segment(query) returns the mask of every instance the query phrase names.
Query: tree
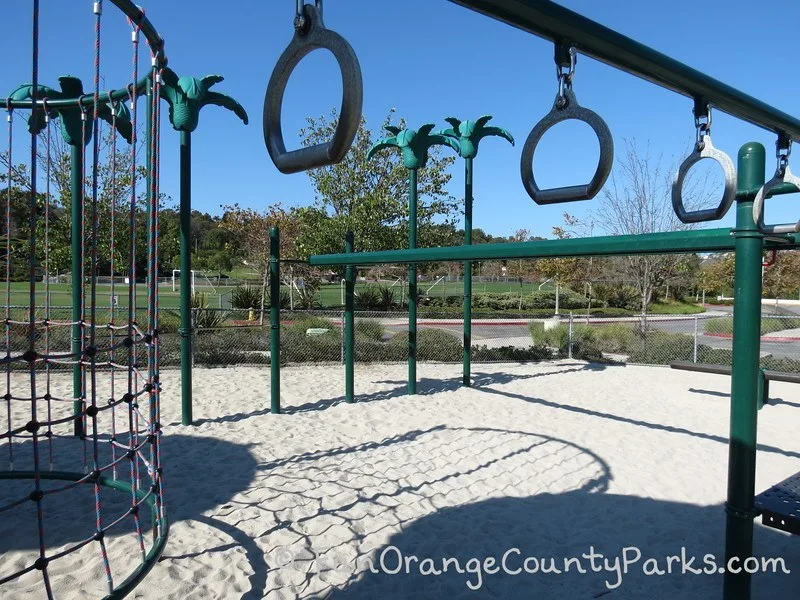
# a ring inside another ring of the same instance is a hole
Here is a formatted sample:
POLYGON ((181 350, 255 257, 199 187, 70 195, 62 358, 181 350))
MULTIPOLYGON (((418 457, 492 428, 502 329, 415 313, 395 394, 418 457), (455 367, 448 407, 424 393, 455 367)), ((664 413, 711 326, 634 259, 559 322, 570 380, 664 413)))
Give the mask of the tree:
POLYGON ((781 251, 776 254, 773 265, 765 266, 763 282, 763 296, 771 298, 795 298, 800 290, 800 251, 781 251))
MULTIPOLYGON (((302 225, 297 208, 287 211, 279 203, 270 206, 263 212, 243 208, 236 204, 223 207, 224 213, 219 226, 229 232, 239 241, 243 259, 258 272, 262 282, 262 311, 269 277, 270 239, 270 231, 272 227, 278 227, 280 231, 280 253, 283 260, 298 258, 298 240, 302 225)), ((294 273, 304 278, 307 288, 312 289, 319 285, 320 279, 316 270, 302 264, 294 265, 294 273)), ((271 293, 280 293, 277 289, 271 293)))
MULTIPOLYGON (((617 167, 612 174, 609 184, 602 191, 598 208, 592 214, 592 221, 607 235, 637 235, 666 231, 691 229, 695 225, 681 223, 673 212, 671 201, 671 192, 673 168, 664 169, 661 157, 655 158, 650 155, 649 144, 643 149, 639 148, 635 140, 625 140, 625 155, 617 159, 617 167)), ((633 281, 640 295, 642 312, 646 312, 655 289, 662 286, 679 272, 688 257, 684 255, 656 255, 652 256, 629 256, 622 262, 625 278, 633 281)), ((684 204, 689 211, 706 204, 710 196, 707 177, 696 177, 692 171, 685 181, 683 191, 684 204)))
MULTIPOLYGON (((98 165, 98 203, 97 270, 99 275, 111 275, 112 246, 115 275, 127 272, 130 247, 130 196, 134 172, 137 179, 137 193, 135 201, 136 252, 135 261, 137 274, 143 274, 147 267, 147 218, 145 170, 140 164, 132 172, 132 157, 128 145, 114 140, 111 131, 107 131, 100 140, 100 161, 98 165), (112 211, 114 218, 114 234, 112 237, 112 211)), ((49 177, 50 190, 49 207, 49 270, 51 274, 71 270, 71 229, 70 150, 63 136, 53 133, 49 153, 50 168, 47 170, 48 154, 47 144, 40 143, 37 159, 42 177, 49 177)), ((12 199, 12 232, 21 231, 27 240, 30 184, 29 172, 25 164, 9 164, 8 152, 0 153, 0 167, 5 172, 0 177, 0 184, 6 187, 9 168, 11 173, 12 199)), ((163 194, 160 199, 159 270, 169 270, 178 247, 177 221, 173 224, 169 197, 163 194)), ((44 265, 45 187, 40 183, 38 187, 39 199, 37 226, 37 262, 42 270, 44 265)), ((85 244, 91 244, 92 194, 86 194, 86 227, 85 244)), ((140 159, 144 155, 144 136, 138 136, 137 154, 140 159)), ((86 274, 90 272, 90 253, 86 252, 86 274)), ((87 178, 85 189, 91 189, 91 180, 87 178)), ((4 210, 6 193, 3 193, 2 205, 4 210)))
MULTIPOLYGON (((314 206, 299 211, 298 215, 304 225, 298 239, 297 251, 302 258, 315 254, 343 252, 345 232, 352 230, 355 235, 355 243, 358 251, 371 251, 405 247, 408 234, 408 213, 407 209, 408 173, 399 154, 392 152, 379 153, 371 160, 366 159, 370 148, 376 139, 363 118, 351 149, 340 163, 308 171, 315 193, 314 206)), ((447 170, 456 159, 452 156, 442 157, 439 148, 431 148, 427 168, 419 170, 418 247, 441 245, 443 233, 450 232, 435 225, 454 224, 458 214, 458 206, 454 198, 444 190, 451 177, 447 170)), ((305 147, 329 140, 335 128, 337 116, 335 112, 329 117, 309 118, 307 127, 301 130, 302 142, 305 147)), ((391 126, 392 110, 381 127, 391 126)), ((401 119, 399 127, 405 126, 401 119)))
MULTIPOLYGON (((560 284, 569 286, 575 289, 580 289, 591 277, 589 259, 581 257, 571 257, 569 258, 541 259, 537 261, 537 267, 542 276, 552 279, 560 284)), ((574 217, 565 212, 563 216, 566 226, 558 226, 551 228, 555 239, 568 239, 576 236, 576 232, 572 229, 578 225, 578 220, 574 217)))
POLYGON ((733 253, 725 253, 721 254, 714 254, 704 260, 701 264, 701 269, 699 277, 701 289, 708 292, 713 292, 724 295, 732 292, 734 282, 735 256, 733 253))

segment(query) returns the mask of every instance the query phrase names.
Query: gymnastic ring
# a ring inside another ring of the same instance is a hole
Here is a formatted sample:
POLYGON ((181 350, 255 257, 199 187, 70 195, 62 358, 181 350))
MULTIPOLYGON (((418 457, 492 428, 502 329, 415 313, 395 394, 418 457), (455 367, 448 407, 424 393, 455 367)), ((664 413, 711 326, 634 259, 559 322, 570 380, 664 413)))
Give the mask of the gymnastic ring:
POLYGON ((303 7, 305 19, 301 28, 297 28, 293 38, 278 60, 270 78, 265 95, 263 129, 266 146, 273 163, 283 173, 288 174, 337 163, 342 160, 349 149, 359 128, 362 114, 363 88, 361 69, 355 53, 347 41, 338 34, 325 28, 319 8, 306 3, 303 7), (282 105, 286 86, 294 69, 302 58, 316 49, 328 49, 338 62, 342 77, 343 94, 339 118, 334 134, 330 141, 287 152, 281 126, 282 105))
POLYGON ((539 205, 591 199, 597 194, 607 180, 613 164, 614 150, 612 135, 605 121, 596 113, 579 105, 571 88, 565 88, 562 95, 558 94, 550 112, 537 123, 530 133, 523 147, 521 159, 521 174, 523 185, 529 196, 539 205), (565 120, 576 120, 584 122, 590 126, 597 136, 600 148, 600 155, 597 168, 589 184, 547 189, 543 190, 538 187, 533 172, 534 152, 543 135, 553 126, 565 120))
POLYGON ((681 164, 674 177, 671 192, 672 203, 675 214, 682 223, 695 223, 716 220, 723 218, 735 200, 736 192, 736 172, 733 162, 727 154, 713 146, 710 134, 706 134, 702 137, 700 142, 695 149, 681 164), (724 190, 719 205, 715 208, 692 211, 687 211, 683 205, 682 191, 684 180, 691 167, 701 160, 706 158, 714 160, 722 167, 724 178, 724 190))
POLYGON ((783 169, 783 173, 778 172, 767 182, 760 188, 755 197, 753 207, 753 217, 760 231, 767 234, 783 234, 800 232, 800 222, 787 224, 769 225, 764 225, 764 200, 770 196, 770 193, 773 189, 788 183, 794 185, 800 192, 800 178, 791 173, 788 164, 783 169))

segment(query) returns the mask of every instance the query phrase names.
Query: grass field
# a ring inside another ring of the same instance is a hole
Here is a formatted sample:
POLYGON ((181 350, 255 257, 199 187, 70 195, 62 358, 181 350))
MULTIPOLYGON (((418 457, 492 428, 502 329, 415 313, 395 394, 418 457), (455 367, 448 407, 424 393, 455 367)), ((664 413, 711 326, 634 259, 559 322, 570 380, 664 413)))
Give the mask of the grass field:
MULTIPOLYGON (((484 282, 473 282, 473 294, 484 293, 507 293, 505 292, 528 294, 538 290, 540 283, 524 283, 484 282)), ((433 279, 418 282, 418 292, 423 295, 441 297, 454 295, 458 296, 463 294, 463 282, 459 281, 443 282, 438 283, 433 279)), ((343 284, 327 284, 322 286, 319 293, 320 301, 323 307, 332 306, 342 306, 343 284)), ((379 285, 373 282, 357 282, 356 287, 356 293, 364 287, 379 285)), ((392 287, 399 301, 401 293, 401 285, 399 281, 392 287)), ((403 282, 403 293, 408 294, 407 282, 403 282)), ((541 290, 547 290, 554 289, 547 283, 541 290)), ((391 286, 392 282, 381 282, 381 285, 391 286)))
MULTIPOLYGON (((72 285, 64 283, 50 283, 50 306, 67 307, 72 306, 72 285)), ((178 308, 180 294, 178 285, 173 292, 171 284, 159 284, 159 303, 162 308, 178 308)), ((27 282, 11 282, 10 306, 27 306, 29 302, 29 287, 27 282)), ((196 291, 205 293, 209 307, 218 307, 220 302, 220 296, 230 291, 230 288, 217 288, 215 293, 211 288, 198 286, 196 291)), ((98 285, 96 291, 96 306, 101 307, 109 307, 112 303, 112 289, 110 285, 98 285)), ((114 288, 114 294, 117 298, 117 307, 128 307, 128 284, 116 284, 114 288)), ((147 288, 145 284, 136 284, 137 305, 141 307, 145 306, 147 297, 147 288)), ((38 282, 36 286, 36 305, 45 306, 45 283, 38 282)), ((6 286, 0 284, 0 293, 5 303, 6 286)), ((89 290, 87 286, 86 293, 88 298, 89 290)))

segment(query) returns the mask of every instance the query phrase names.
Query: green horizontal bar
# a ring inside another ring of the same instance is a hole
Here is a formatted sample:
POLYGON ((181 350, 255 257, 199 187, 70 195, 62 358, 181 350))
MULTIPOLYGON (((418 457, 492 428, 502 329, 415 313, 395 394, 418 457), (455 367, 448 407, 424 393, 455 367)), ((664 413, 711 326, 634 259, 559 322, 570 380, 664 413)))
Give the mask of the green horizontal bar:
MULTIPOLYGON (((56 109, 61 108, 75 108, 79 105, 86 107, 92 106, 94 102, 94 97, 93 93, 88 93, 76 98, 48 99, 46 101, 48 108, 56 109)), ((130 96, 128 88, 122 88, 120 89, 101 92, 98 96, 98 102, 102 103, 106 103, 129 100, 130 96)), ((34 104, 31 100, 19 101, 10 100, 6 101, 0 100, 0 108, 6 109, 9 103, 12 109, 19 110, 31 110, 34 104)), ((147 82, 150 80, 149 74, 137 82, 135 90, 137 97, 145 94, 147 82)), ((43 107, 44 103, 42 99, 37 99, 36 106, 43 107)), ((147 73, 151 73, 150 68, 147 73)))
MULTIPOLYGON (((156 64, 161 67, 166 66, 168 61, 164 51, 164 40, 146 16, 144 10, 135 5, 131 0, 110 0, 134 25, 138 26, 141 32, 145 37, 152 53, 156 58, 156 64)), ((47 106, 53 108, 68 108, 80 104, 87 107, 93 105, 94 101, 93 92, 79 98, 54 100, 47 100, 47 106)), ((101 92, 98 101, 105 104, 113 101, 126 100, 130 97, 127 87, 121 89, 101 92)), ((33 102, 29 100, 23 101, 12 101, 8 100, 4 102, 0 101, 0 105, 4 108, 10 107, 14 109, 29 110, 33 109, 33 102)), ((146 76, 136 83, 136 90, 137 96, 143 95, 148 76, 146 76)), ((36 104, 42 107, 42 100, 38 99, 36 104)))
MULTIPOLYGON (((316 266, 396 264, 434 262, 496 260, 530 258, 559 258, 581 256, 613 256, 659 254, 677 254, 699 252, 722 252, 734 250, 735 241, 729 228, 683 231, 621 236, 603 236, 584 238, 460 246, 381 251, 350 254, 349 253, 310 256, 309 265, 316 266)), ((800 234, 770 237, 765 243, 768 248, 788 249, 797 245, 800 234)))
MULTIPOLYGON (((767 198, 770 198, 775 196, 796 193, 800 191, 796 186, 790 183, 783 183, 769 191, 767 198)), ((753 199, 759 190, 758 188, 754 189, 738 190, 736 194, 737 199, 743 198, 746 199, 753 199)))
MULTIPOLYGON (((548 0, 450 0, 450 1, 554 42, 572 44, 582 53, 666 88, 693 98, 699 98, 727 113, 766 129, 783 133, 800 142, 800 121, 736 89, 579 14, 548 0)), ((526 61, 530 57, 516 57, 526 61)))

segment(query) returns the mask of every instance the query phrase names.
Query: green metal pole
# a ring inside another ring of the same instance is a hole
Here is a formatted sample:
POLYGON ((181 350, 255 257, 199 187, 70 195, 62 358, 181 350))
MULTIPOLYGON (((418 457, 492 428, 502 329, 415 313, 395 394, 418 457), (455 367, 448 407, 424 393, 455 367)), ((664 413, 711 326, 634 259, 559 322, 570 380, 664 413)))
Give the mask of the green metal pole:
MULTIPOLYGON (((735 265, 733 343, 728 484, 726 508, 726 563, 735 556, 740 561, 737 566, 741 568, 744 560, 752 555, 755 483, 758 400, 761 302, 761 271, 763 236, 758 230, 752 216, 753 196, 750 192, 737 195, 737 215, 735 231, 735 265)), ((761 185, 765 177, 765 148, 759 143, 751 142, 740 149, 738 157, 738 190, 751 190, 761 185)), ((724 600, 749 600, 751 593, 751 575, 742 569, 739 573, 724 573, 724 600)))
MULTIPOLYGON (((463 385, 467 387, 471 386, 471 317, 472 275, 472 261, 467 260, 464 264, 463 335, 463 385)), ((473 158, 465 158, 465 223, 464 246, 472 245, 472 218, 473 196, 473 158)))
MULTIPOLYGON (((490 244, 366 252, 347 254, 343 253, 311 256, 307 261, 314 267, 357 265, 362 266, 391 263, 396 264, 457 261, 462 262, 468 260, 481 261, 528 258, 556 258, 596 256, 614 256, 660 254, 683 254, 697 252, 730 252, 735 250, 735 241, 729 228, 720 228, 618 236, 608 236, 490 244)), ((776 235, 764 244, 767 249, 791 249, 800 245, 800 234, 776 235)))
MULTIPOLYGON (((354 353, 355 349, 354 322, 354 297, 355 275, 355 267, 349 264, 345 271, 345 320, 344 324, 345 360, 345 399, 347 403, 354 403, 354 353)), ((354 252, 354 235, 352 231, 346 233, 346 252, 350 253, 354 252)))
POLYGON ((71 173, 70 177, 71 189, 71 233, 72 305, 72 320, 71 351, 73 358, 76 362, 73 368, 73 414, 76 418, 74 422, 74 435, 80 437, 84 434, 82 420, 78 418, 82 413, 82 368, 80 362, 80 355, 82 348, 82 327, 80 323, 82 316, 83 282, 81 277, 83 260, 83 234, 82 230, 83 204, 83 148, 77 144, 71 146, 71 173))
MULTIPOLYGON (((409 395, 416 394, 417 326, 417 265, 412 263, 409 267, 409 313, 408 336, 408 385, 407 390, 409 395)), ((409 249, 416 249, 417 243, 417 169, 409 169, 409 249)))
POLYGON ((193 340, 191 302, 192 293, 191 268, 191 131, 180 131, 180 208, 179 217, 180 239, 180 324, 179 333, 181 340, 181 391, 182 425, 191 425, 193 420, 192 415, 192 346, 193 340))
POLYGON ((279 230, 276 226, 270 230, 269 284, 270 288, 270 359, 271 381, 271 414, 280 414, 280 249, 279 230))

